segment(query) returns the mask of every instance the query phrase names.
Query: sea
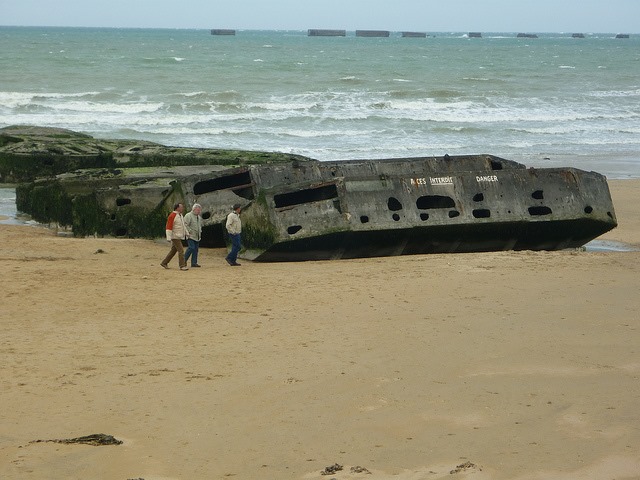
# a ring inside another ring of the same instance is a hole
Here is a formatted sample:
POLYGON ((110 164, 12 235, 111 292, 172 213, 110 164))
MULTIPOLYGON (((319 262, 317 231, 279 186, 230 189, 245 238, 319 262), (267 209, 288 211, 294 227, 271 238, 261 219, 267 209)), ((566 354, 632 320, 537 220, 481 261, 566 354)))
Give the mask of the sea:
POLYGON ((238 31, 232 36, 211 35, 209 30, 25 27, 0 27, 0 127, 18 124, 63 127, 102 138, 139 139, 180 146, 289 152, 321 160, 366 159, 488 153, 536 167, 569 166, 597 171, 611 178, 640 178, 640 34, 621 39, 613 33, 585 33, 583 38, 574 38, 570 33, 537 33, 538 38, 517 38, 516 33, 482 33, 482 38, 469 38, 468 32, 429 32, 425 38, 405 38, 393 31, 388 38, 362 38, 348 31, 344 37, 310 37, 306 31, 238 31))

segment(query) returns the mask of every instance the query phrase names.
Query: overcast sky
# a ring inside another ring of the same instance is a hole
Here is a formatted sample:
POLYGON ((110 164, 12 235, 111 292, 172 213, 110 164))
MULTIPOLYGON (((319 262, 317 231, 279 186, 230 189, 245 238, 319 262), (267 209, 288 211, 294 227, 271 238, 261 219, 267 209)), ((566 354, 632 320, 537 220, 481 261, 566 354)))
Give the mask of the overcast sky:
POLYGON ((457 32, 474 31, 497 32, 535 32, 640 33, 640 0, 300 0, 41 0, 0 0, 0 25, 39 26, 76 26, 181 28, 286 29, 305 30, 309 28, 408 30, 435 32, 457 32))

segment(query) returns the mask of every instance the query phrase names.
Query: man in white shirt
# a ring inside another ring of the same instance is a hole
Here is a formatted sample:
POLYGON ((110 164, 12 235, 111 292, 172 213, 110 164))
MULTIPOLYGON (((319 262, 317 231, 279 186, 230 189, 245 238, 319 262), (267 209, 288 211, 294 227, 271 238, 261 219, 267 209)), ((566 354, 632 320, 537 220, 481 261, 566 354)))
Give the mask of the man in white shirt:
POLYGON ((168 264, 177 252, 178 255, 180 270, 188 270, 184 256, 184 251, 182 243, 187 237, 187 231, 182 214, 184 210, 184 206, 181 202, 174 205, 174 210, 168 217, 166 225, 166 235, 167 241, 171 242, 171 249, 161 264, 162 268, 169 269, 168 264))
POLYGON ((226 227, 232 247, 226 258, 227 263, 231 266, 241 266, 237 261, 237 257, 241 247, 241 233, 242 227, 240 218, 241 206, 240 204, 234 204, 232 212, 228 214, 226 222, 226 227))

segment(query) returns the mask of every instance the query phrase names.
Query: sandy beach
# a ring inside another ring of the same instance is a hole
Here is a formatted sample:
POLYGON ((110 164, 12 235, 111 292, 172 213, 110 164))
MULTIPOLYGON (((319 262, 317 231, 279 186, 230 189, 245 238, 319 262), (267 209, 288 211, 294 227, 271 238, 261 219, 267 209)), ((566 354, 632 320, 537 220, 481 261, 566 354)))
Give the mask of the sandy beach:
POLYGON ((174 259, 168 272, 158 265, 170 247, 162 241, 62 237, 43 227, 0 225, 2 306, 0 312, 0 479, 370 479, 427 480, 448 478, 537 480, 639 479, 640 470, 640 180, 609 181, 620 227, 600 238, 636 247, 635 251, 508 252, 417 256, 279 264, 243 262, 242 268, 227 267, 222 249, 201 250, 201 268, 182 273, 174 259), (98 446, 33 441, 72 438, 99 433, 113 435, 122 445, 98 446))

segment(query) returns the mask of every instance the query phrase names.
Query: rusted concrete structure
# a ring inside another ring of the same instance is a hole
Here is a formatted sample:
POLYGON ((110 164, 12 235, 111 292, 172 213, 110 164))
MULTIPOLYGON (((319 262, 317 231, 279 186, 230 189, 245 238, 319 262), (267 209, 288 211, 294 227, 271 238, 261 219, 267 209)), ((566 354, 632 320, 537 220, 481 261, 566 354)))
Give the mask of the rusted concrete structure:
POLYGON ((401 32, 401 36, 404 38, 426 38, 427 35, 426 32, 418 32, 404 31, 406 32, 401 32))

